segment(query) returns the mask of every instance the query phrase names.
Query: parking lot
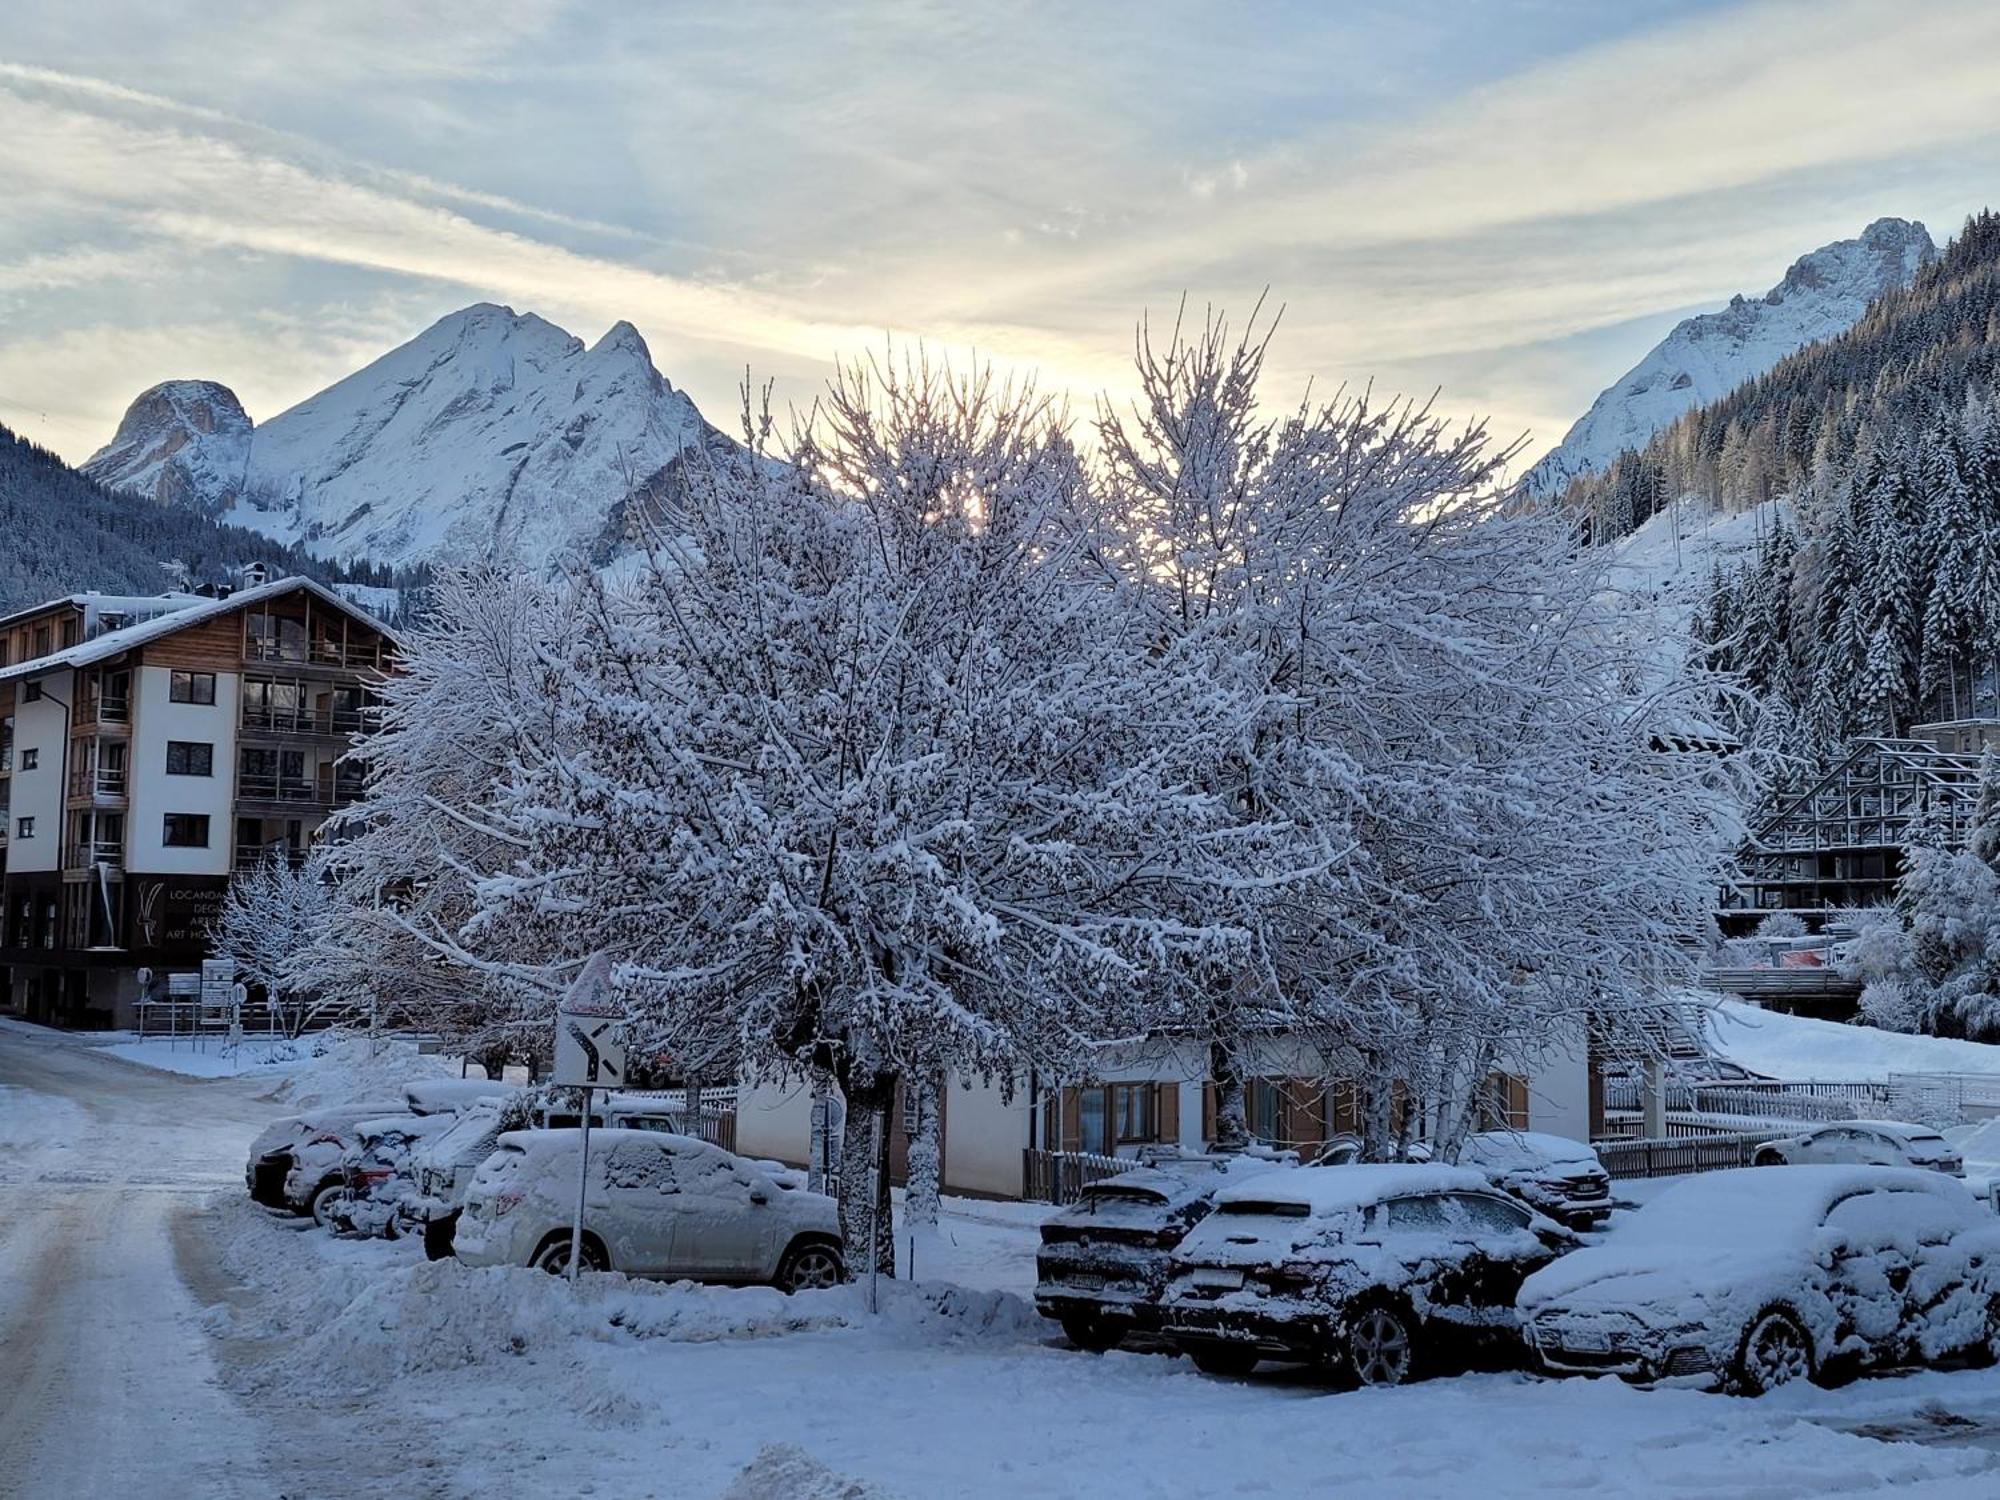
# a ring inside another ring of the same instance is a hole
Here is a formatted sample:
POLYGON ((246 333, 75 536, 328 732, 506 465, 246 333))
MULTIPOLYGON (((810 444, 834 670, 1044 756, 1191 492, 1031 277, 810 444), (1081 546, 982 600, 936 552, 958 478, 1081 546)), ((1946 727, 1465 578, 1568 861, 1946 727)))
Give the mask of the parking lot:
POLYGON ((1475 1374, 1393 1390, 1344 1391, 1310 1370, 1269 1365, 1245 1379, 1211 1379, 1183 1360, 1149 1352, 1077 1353, 1020 1299, 1031 1278, 1036 1210, 1017 1205, 952 1204, 922 1286, 894 1286, 873 1316, 855 1288, 784 1298, 767 1288, 727 1290, 587 1277, 580 1292, 537 1272, 427 1263, 413 1242, 340 1241, 252 1206, 242 1195, 242 1154, 259 1123, 284 1111, 253 1081, 179 1079, 148 1073, 45 1032, 0 1031, 0 1195, 1 1333, 9 1353, 0 1455, 25 1496, 111 1493, 142 1480, 151 1494, 544 1496, 556 1488, 599 1496, 1084 1495, 1136 1484, 1167 1493, 1288 1494, 1352 1485, 1403 1496, 1603 1489, 1622 1495, 1805 1496, 1893 1487, 1914 1496, 1971 1497, 2000 1488, 2000 1376, 1961 1370, 1865 1380, 1838 1392, 1794 1387, 1760 1401, 1510 1373, 1475 1374), (91 1412, 91 1441, 77 1441, 76 1412, 91 1412))

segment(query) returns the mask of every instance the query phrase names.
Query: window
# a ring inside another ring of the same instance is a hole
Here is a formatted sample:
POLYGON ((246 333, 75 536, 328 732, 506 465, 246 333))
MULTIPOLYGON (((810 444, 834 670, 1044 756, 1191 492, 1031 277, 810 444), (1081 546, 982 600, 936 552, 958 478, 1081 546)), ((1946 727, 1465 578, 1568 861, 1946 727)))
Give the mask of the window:
POLYGON ((204 673, 175 670, 170 675, 170 701, 178 703, 210 705, 214 704, 216 680, 214 673, 204 673))
POLYGON ((35 834, 36 819, 32 816, 23 816, 18 819, 17 826, 17 837, 24 840, 33 838, 35 834))
POLYGON ((207 848, 209 844, 209 815, 169 813, 164 816, 163 844, 167 847, 192 848, 207 848))
POLYGON ((37 679, 22 683, 22 701, 27 702, 40 701, 43 697, 43 683, 37 679))
POLYGON ((52 647, 52 641, 50 627, 46 625, 35 627, 33 638, 33 656, 40 657, 49 654, 52 647))
POLYGON ((1393 1234, 1408 1233, 1444 1233, 1451 1227, 1445 1200, 1442 1196, 1432 1194, 1391 1199, 1386 1205, 1388 1231, 1393 1234))
POLYGON ((1450 1199, 1455 1216, 1462 1216, 1462 1222, 1473 1231, 1501 1233, 1517 1232, 1528 1227, 1532 1217, 1527 1209, 1494 1197, 1476 1194, 1457 1194, 1450 1199))
POLYGON ((1111 1085, 1111 1113, 1116 1141, 1120 1143, 1147 1143, 1157 1140, 1155 1113, 1156 1088, 1150 1083, 1111 1085))
POLYGON ((213 744, 204 742, 191 742, 168 740, 166 750, 166 774, 171 775, 208 777, 213 775, 213 744))
POLYGON ((23 772, 38 769, 39 765, 39 747, 28 747, 22 749, 20 768, 23 772))

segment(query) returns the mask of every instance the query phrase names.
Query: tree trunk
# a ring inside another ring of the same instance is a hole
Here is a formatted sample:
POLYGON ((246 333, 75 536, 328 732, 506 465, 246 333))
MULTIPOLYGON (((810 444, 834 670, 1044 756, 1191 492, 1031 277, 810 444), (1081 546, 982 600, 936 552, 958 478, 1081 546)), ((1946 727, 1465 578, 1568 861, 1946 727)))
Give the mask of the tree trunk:
POLYGON ((905 1086, 915 1092, 915 1126, 909 1141, 905 1197, 905 1225, 909 1251, 905 1271, 914 1278, 920 1265, 931 1265, 938 1239, 942 1158, 941 1121, 942 1076, 929 1070, 910 1079, 905 1086))
POLYGON ((846 1109, 838 1184, 839 1216, 850 1274, 858 1275, 867 1269, 872 1231, 876 1265, 884 1275, 895 1275, 894 1235, 888 1165, 890 1111, 894 1104, 897 1076, 894 1072, 856 1069, 842 1080, 846 1109), (880 1150, 876 1150, 875 1131, 880 1120, 880 1150))
POLYGON ((834 1192, 834 1174, 838 1171, 841 1108, 838 1091, 830 1074, 815 1066, 813 1076, 808 1172, 808 1190, 817 1193, 834 1192))
POLYGON ((1237 1040, 1232 1037, 1217 1037, 1211 1041, 1209 1066, 1215 1097, 1214 1150, 1226 1152, 1240 1152, 1250 1145, 1245 1099, 1245 1084, 1237 1040))
POLYGON ((1360 1094, 1360 1121, 1363 1142, 1362 1159, 1369 1161, 1385 1161, 1391 1156, 1391 1114, 1392 1088, 1387 1078, 1383 1076, 1380 1058, 1366 1054, 1365 1059, 1368 1076, 1357 1084, 1360 1094))

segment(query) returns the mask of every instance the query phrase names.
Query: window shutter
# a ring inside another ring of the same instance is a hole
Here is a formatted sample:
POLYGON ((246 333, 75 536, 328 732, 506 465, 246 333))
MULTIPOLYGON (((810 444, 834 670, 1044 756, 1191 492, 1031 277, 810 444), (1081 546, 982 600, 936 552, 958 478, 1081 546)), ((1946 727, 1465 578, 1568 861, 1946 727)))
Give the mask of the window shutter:
POLYGON ((1077 1151, 1081 1145, 1081 1115, 1079 1090, 1065 1087, 1061 1095, 1061 1107, 1062 1125, 1060 1149, 1067 1151, 1077 1151))
POLYGON ((1202 1091, 1202 1140, 1206 1143, 1213 1143, 1216 1138, 1216 1091, 1213 1081, 1204 1081, 1202 1091))
POLYGON ((1525 1130, 1529 1127, 1529 1104, 1528 1087, 1525 1079, 1512 1075, 1505 1075, 1507 1124, 1514 1129, 1525 1130))
POLYGON ((1155 1084, 1157 1099, 1155 1114, 1155 1136, 1157 1141, 1170 1144, 1179 1142, 1179 1085, 1172 1080, 1155 1084))

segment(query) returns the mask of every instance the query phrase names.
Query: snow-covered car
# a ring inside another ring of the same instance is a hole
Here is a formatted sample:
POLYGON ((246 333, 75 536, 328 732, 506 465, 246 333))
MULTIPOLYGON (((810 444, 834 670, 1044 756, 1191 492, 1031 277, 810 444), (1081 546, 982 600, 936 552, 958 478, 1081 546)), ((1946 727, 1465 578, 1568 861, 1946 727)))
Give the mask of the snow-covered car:
POLYGON ((2000 1207, 2000 1119, 1990 1119, 1976 1123, 1953 1127, 1942 1132, 1947 1142, 1960 1157, 1965 1181, 1976 1194, 2000 1207))
POLYGON ((403 1108, 399 1100, 385 1099, 354 1102, 317 1109, 279 1119, 266 1126, 252 1141, 246 1164, 246 1186, 253 1200, 270 1207, 303 1212, 303 1207, 287 1201, 286 1180, 292 1165, 292 1153, 297 1147, 327 1131, 350 1126, 357 1120, 377 1116, 403 1108))
POLYGON ((1075 1202, 1043 1222, 1037 1259, 1036 1307, 1045 1316, 1058 1321, 1073 1345, 1096 1352, 1116 1347, 1129 1332, 1157 1328, 1157 1301, 1166 1283, 1172 1252, 1190 1229, 1210 1213, 1215 1193, 1226 1183, 1285 1167, 1289 1161, 1241 1153, 1217 1153, 1168 1159, 1084 1186, 1075 1202))
MULTIPOLYGON (((412 1190, 402 1197, 398 1209, 402 1229, 421 1233, 430 1259, 449 1257, 464 1196, 479 1165, 491 1154, 515 1111, 510 1100, 490 1097, 478 1100, 460 1112, 449 1130, 419 1146, 413 1154, 411 1168, 412 1190)), ((600 1096, 591 1111, 593 1129, 616 1128, 678 1133, 683 1115, 676 1103, 660 1095, 624 1095, 613 1093, 600 1096)), ((575 1128, 578 1115, 533 1111, 533 1128, 575 1128)), ((789 1170, 764 1168, 781 1189, 795 1185, 789 1170)))
POLYGON ((1493 1183, 1546 1216, 1573 1229, 1586 1230, 1602 1222, 1611 1212, 1610 1179, 1593 1149, 1583 1142, 1540 1132, 1502 1130, 1475 1134, 1466 1139, 1458 1157, 1459 1164, 1480 1171, 1493 1183))
POLYGON ((451 1079, 428 1079, 404 1087, 404 1104, 409 1111, 422 1115, 457 1112, 483 1100, 501 1100, 519 1091, 519 1085, 501 1081, 471 1078, 451 1079))
POLYGON ((1221 1188, 1213 1212, 1186 1235, 1175 1255, 1160 1309, 1164 1333, 1205 1372, 1242 1374, 1266 1356, 1323 1363, 1364 1384, 1399 1384, 1447 1363, 1465 1361, 1486 1348, 1519 1344, 1513 1299, 1524 1279, 1575 1244, 1574 1234, 1492 1187, 1482 1175, 1468 1168, 1420 1164, 1356 1164, 1267 1174, 1221 1188))
POLYGON ((403 1197, 415 1191, 411 1156, 417 1148, 451 1130, 459 1116, 447 1113, 424 1115, 406 1113, 356 1122, 351 1133, 354 1140, 342 1157, 343 1189, 325 1206, 324 1219, 337 1233, 395 1237, 404 1226, 398 1212, 403 1197))
POLYGON ((1518 1299, 1525 1335, 1544 1367, 1558 1373, 1613 1373, 1639 1380, 1684 1379, 1755 1394, 1800 1377, 1833 1382, 1872 1365, 2000 1355, 2000 1225, 1960 1182, 1932 1171, 1864 1166, 1797 1166, 1777 1172, 1747 1167, 1697 1176, 1668 1189, 1600 1243, 1581 1249, 1528 1279, 1518 1299))
MULTIPOLYGON (((695 1137, 614 1128, 592 1132, 581 1247, 582 1267, 663 1279, 773 1284, 787 1291, 834 1286, 846 1277, 835 1201, 824 1195, 780 1188, 753 1163, 695 1137)), ((472 1176, 454 1237, 454 1254, 468 1266, 523 1265, 564 1273, 570 1261, 572 1220, 576 1209, 581 1132, 576 1130, 508 1131, 472 1176)))
POLYGON ((1962 1176, 1962 1158, 1937 1129, 1898 1121, 1850 1120, 1826 1124, 1760 1145, 1751 1158, 1754 1166, 1799 1165, 1864 1165, 1911 1167, 1962 1176))

